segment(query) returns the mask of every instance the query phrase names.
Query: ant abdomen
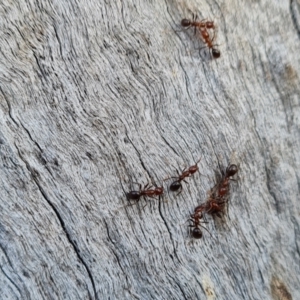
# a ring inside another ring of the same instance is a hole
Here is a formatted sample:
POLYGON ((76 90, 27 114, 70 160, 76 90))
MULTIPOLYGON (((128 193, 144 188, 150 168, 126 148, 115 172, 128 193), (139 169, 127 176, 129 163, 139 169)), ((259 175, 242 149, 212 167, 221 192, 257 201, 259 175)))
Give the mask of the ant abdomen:
POLYGON ((198 239, 202 238, 203 235, 201 230, 199 229, 201 228, 195 228, 192 230, 192 234, 193 238, 198 239))
POLYGON ((139 200, 141 196, 141 195, 139 191, 132 191, 128 193, 127 192, 126 196, 128 200, 139 200))
POLYGON ((215 59, 220 57, 221 55, 220 51, 218 49, 214 48, 212 48, 212 52, 211 50, 213 58, 215 58, 215 59))
POLYGON ((172 191, 176 191, 180 189, 181 187, 182 189, 182 185, 180 181, 174 181, 170 186, 170 190, 172 191))
POLYGON ((235 175, 238 171, 238 169, 237 165, 233 164, 231 164, 228 168, 227 166, 226 173, 226 177, 231 177, 235 175))
POLYGON ((192 26, 191 25, 191 21, 188 19, 182 19, 181 24, 181 26, 186 27, 192 26))

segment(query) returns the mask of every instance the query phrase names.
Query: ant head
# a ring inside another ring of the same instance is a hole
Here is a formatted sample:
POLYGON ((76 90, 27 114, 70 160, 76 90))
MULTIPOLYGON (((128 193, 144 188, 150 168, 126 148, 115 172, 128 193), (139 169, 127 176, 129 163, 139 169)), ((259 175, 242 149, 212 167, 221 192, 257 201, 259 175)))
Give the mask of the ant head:
POLYGON ((126 196, 128 200, 139 200, 140 196, 141 196, 139 191, 132 191, 128 193, 127 192, 126 196))
POLYGON ((191 25, 191 21, 187 19, 182 19, 181 24, 181 26, 186 27, 190 26, 191 25))
POLYGON ((215 27, 214 22, 212 21, 206 21, 206 28, 210 29, 214 29, 215 27))
POLYGON ((227 167, 226 172, 226 176, 229 177, 233 176, 238 172, 238 168, 237 165, 233 164, 231 164, 231 165, 227 167))
POLYGON ((199 167, 196 165, 192 166, 189 168, 190 175, 191 174, 193 174, 199 170, 199 167))
POLYGON ((220 57, 221 54, 219 50, 215 48, 212 48, 212 55, 214 59, 215 57, 215 59, 220 57))
POLYGON ((170 186, 170 190, 172 191, 176 191, 182 187, 181 182, 177 180, 178 181, 174 181, 170 186))
POLYGON ((192 230, 192 234, 193 238, 198 239, 202 238, 202 234, 203 235, 201 230, 199 228, 195 228, 192 230))

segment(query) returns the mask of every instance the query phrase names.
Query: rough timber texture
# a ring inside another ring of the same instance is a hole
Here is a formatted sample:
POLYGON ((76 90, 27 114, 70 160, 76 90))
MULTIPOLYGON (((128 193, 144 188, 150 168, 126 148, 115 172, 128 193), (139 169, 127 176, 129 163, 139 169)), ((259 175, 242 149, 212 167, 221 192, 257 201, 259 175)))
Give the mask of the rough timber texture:
POLYGON ((298 0, 167 1, 70 1, 17 1, 1 0, 0 5, 0 122, 1 181, 0 200, 0 299, 285 299, 300 299, 300 95, 300 4, 298 0), (205 231, 202 240, 193 241, 189 236, 186 221, 194 208, 206 199, 208 190, 214 185, 215 171, 225 167, 230 163, 240 164, 239 182, 233 183, 228 213, 223 221, 210 218, 207 227, 213 238, 205 231), (145 199, 136 206, 124 207, 127 203, 124 193, 130 190, 133 182, 161 184, 164 178, 176 174, 175 170, 194 163, 201 156, 200 172, 191 177, 179 196, 168 194, 159 201, 152 199, 144 209, 145 199), (192 30, 180 31, 180 19, 191 16, 196 11, 200 18, 213 19, 218 25, 218 42, 222 57, 212 62, 207 49, 196 50, 204 46, 192 30))

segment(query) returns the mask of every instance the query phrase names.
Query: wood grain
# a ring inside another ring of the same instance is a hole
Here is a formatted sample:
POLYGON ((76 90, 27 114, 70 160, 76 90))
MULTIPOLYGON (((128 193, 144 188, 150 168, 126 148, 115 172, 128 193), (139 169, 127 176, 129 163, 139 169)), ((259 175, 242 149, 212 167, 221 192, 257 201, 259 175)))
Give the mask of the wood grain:
POLYGON ((285 299, 300 299, 300 213, 299 195, 300 179, 300 88, 299 71, 300 1, 221 1, 69 1, 16 1, 2 0, 0 4, 0 150, 1 154, 0 229, 0 299, 285 299), (229 210, 224 222, 210 218, 207 227, 213 238, 206 231, 202 240, 193 241, 189 235, 186 221, 195 207, 206 199, 208 190, 214 185, 214 175, 230 163, 240 164, 239 181, 232 186, 229 210), (196 173, 178 196, 167 192, 159 201, 154 199, 127 207, 125 193, 136 186, 132 182, 161 184, 163 179, 196 162, 201 156, 200 173, 196 173), (192 30, 181 30, 181 18, 190 17, 196 12, 199 17, 214 20, 218 26, 217 42, 222 58, 212 60, 208 51, 192 30))

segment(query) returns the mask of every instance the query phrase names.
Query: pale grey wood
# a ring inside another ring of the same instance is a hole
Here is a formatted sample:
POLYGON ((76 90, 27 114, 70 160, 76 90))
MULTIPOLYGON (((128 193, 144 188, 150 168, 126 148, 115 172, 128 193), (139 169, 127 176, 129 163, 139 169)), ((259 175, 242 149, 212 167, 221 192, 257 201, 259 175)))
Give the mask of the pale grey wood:
POLYGON ((0 49, 0 149, 1 153, 0 234, 0 299, 300 299, 300 261, 299 257, 300 217, 299 192, 300 147, 299 14, 299 1, 75 1, 4 1, 0 2, 1 29, 0 49), (233 185, 228 214, 223 222, 210 218, 207 227, 213 238, 205 231, 202 240, 194 241, 190 238, 186 222, 194 208, 206 199, 208 190, 214 185, 214 172, 230 163, 240 164, 239 182, 233 185), (124 207, 127 203, 124 193, 130 191, 132 182, 161 184, 163 179, 192 164, 201 157, 200 172, 191 178, 179 196, 167 193, 160 201, 152 199, 143 211, 144 200, 137 206, 124 207), (196 50, 204 46, 192 30, 180 31, 180 20, 193 14, 216 21, 218 28, 217 42, 223 56, 217 60, 210 60, 208 49, 196 50))

